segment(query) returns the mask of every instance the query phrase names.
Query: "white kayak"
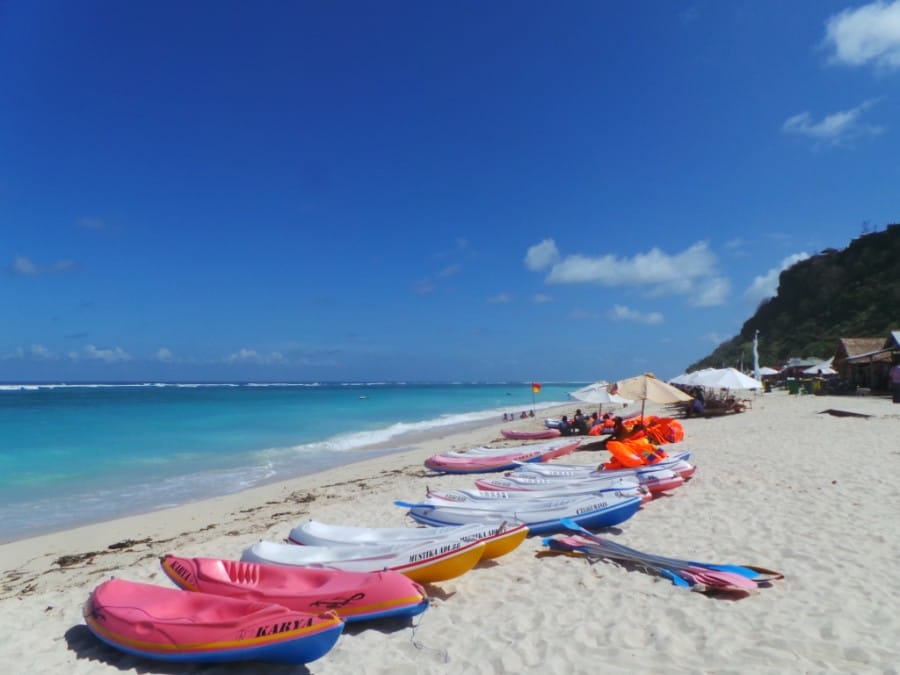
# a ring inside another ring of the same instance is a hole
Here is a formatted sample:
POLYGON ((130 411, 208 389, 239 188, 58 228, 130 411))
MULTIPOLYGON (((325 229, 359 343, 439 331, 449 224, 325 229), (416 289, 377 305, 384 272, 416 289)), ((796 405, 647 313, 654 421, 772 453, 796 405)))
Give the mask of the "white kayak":
POLYGON ((565 484, 575 484, 576 486, 598 491, 633 488, 641 485, 640 479, 634 471, 629 475, 571 477, 567 476, 545 476, 539 473, 515 472, 507 476, 478 479, 474 483, 479 490, 534 490, 555 489, 565 484))
POLYGON ((481 560, 485 545, 480 542, 469 543, 453 537, 377 546, 355 545, 351 544, 327 546, 303 546, 262 541, 251 546, 243 552, 241 560, 260 563, 300 566, 323 566, 355 572, 371 572, 387 570, 397 571, 420 583, 430 583, 454 578, 470 570, 481 560))
POLYGON ((589 529, 615 526, 633 516, 641 506, 641 497, 622 497, 605 493, 601 495, 591 494, 538 499, 496 500, 481 500, 477 502, 456 503, 431 497, 417 503, 396 501, 395 504, 409 508, 409 515, 419 522, 434 526, 490 521, 498 518, 526 524, 532 534, 540 534, 564 529, 560 519, 568 518, 589 529))
POLYGON ((426 495, 430 498, 440 499, 450 502, 458 503, 484 501, 536 499, 556 499, 562 497, 581 495, 602 495, 609 493, 616 496, 640 497, 644 503, 653 499, 648 489, 642 486, 636 480, 633 485, 613 487, 597 487, 589 485, 590 481, 582 481, 575 483, 566 483, 548 484, 545 489, 531 490, 484 490, 480 489, 428 490, 426 495))
POLYGON ((414 527, 380 528, 334 525, 309 520, 292 529, 288 539, 296 544, 326 546, 348 544, 370 546, 404 544, 432 540, 436 538, 457 538, 465 542, 479 542, 486 545, 481 559, 490 559, 498 557, 511 551, 523 542, 528 533, 527 526, 517 523, 509 523, 503 520, 439 527, 414 527))
POLYGON ((666 469, 674 471, 684 478, 688 478, 694 473, 695 467, 690 463, 691 451, 682 451, 654 464, 624 469, 599 469, 594 465, 570 464, 534 464, 518 463, 514 472, 524 471, 549 476, 576 476, 625 475, 632 472, 638 473, 660 469, 666 469))
POLYGON ((671 470, 647 467, 645 470, 635 471, 631 469, 573 474, 546 475, 538 472, 515 471, 502 478, 491 482, 479 481, 475 484, 482 489, 525 490, 545 490, 569 486, 589 488, 593 485, 607 485, 610 480, 637 480, 640 485, 652 493, 667 491, 682 486, 685 481, 679 474, 671 470))

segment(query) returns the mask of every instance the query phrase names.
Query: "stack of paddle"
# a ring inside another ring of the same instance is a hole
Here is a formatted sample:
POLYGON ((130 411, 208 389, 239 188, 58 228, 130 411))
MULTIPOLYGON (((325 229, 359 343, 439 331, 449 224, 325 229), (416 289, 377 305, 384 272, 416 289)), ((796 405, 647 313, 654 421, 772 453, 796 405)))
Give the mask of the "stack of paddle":
POLYGON ((588 559, 607 559, 644 569, 669 579, 677 586, 688 587, 696 591, 708 593, 748 594, 756 589, 770 586, 770 581, 784 578, 782 574, 768 569, 747 565, 733 565, 706 563, 663 557, 642 552, 597 536, 569 519, 562 519, 563 524, 579 534, 571 535, 559 535, 545 539, 544 544, 552 550, 581 553, 588 559))

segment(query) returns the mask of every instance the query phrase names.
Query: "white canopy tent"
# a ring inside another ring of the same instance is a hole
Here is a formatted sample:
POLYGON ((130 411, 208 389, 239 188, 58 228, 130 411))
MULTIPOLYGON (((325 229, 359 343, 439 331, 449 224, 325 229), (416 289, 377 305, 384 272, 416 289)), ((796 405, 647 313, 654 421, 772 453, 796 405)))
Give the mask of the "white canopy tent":
POLYGON ((828 376, 837 374, 837 371, 832 368, 833 357, 826 361, 810 366, 802 371, 803 374, 828 376))
POLYGON ((762 383, 758 380, 742 373, 738 370, 734 368, 721 368, 698 374, 695 384, 703 387, 734 390, 754 390, 763 388, 762 383))

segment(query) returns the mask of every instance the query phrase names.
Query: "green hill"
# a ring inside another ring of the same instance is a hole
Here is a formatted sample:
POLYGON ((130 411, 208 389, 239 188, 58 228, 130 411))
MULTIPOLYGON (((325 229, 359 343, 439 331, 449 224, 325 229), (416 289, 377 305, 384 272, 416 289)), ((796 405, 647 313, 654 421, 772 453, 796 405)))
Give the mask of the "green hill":
POLYGON ((900 326, 900 224, 892 224, 883 231, 865 234, 854 240, 843 250, 828 249, 783 271, 780 276, 777 295, 762 302, 753 316, 745 322, 739 334, 719 346, 709 355, 688 367, 688 371, 706 367, 737 366, 742 360, 745 367, 753 363, 752 348, 754 332, 759 329, 759 365, 779 366, 792 357, 815 357, 826 359, 834 354, 840 337, 883 337, 900 326))

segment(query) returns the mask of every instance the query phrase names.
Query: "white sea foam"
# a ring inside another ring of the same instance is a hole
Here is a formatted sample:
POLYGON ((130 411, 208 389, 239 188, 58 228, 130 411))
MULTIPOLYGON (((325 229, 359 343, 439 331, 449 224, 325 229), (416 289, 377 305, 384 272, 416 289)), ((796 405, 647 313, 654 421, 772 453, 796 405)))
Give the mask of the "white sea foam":
POLYGON ((157 481, 104 489, 58 498, 52 497, 0 506, 0 542, 10 541, 21 537, 59 530, 127 515, 166 508, 213 496, 238 492, 274 479, 278 474, 271 463, 264 463, 257 466, 236 468, 223 471, 204 472, 171 477, 157 481))

